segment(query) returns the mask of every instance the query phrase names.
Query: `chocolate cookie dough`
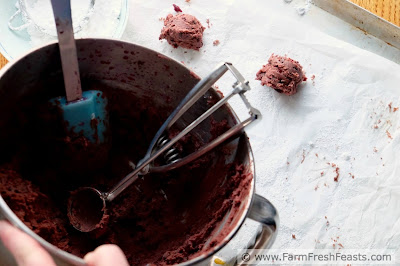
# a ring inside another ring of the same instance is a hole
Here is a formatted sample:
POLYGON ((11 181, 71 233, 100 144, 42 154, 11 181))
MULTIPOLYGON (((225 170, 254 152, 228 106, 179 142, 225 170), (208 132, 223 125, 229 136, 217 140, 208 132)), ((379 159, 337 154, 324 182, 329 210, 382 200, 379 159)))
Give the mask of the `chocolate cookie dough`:
POLYGON ((186 14, 179 14, 174 16, 170 13, 166 18, 164 22, 164 26, 158 39, 166 39, 170 45, 171 45, 175 48, 180 47, 189 49, 198 50, 203 46, 203 33, 205 29, 196 17, 186 14))
POLYGON ((57 245, 61 248, 64 248, 67 243, 65 236, 67 235, 66 228, 67 222, 63 218, 63 214, 49 197, 41 192, 39 188, 31 182, 22 178, 20 174, 13 169, 16 167, 11 164, 6 164, 1 166, 0 171, 0 192, 2 197, 17 216, 23 220, 28 227, 51 243, 57 245))
POLYGON ((287 57, 283 57, 278 55, 272 54, 269 59, 267 64, 262 67, 256 74, 256 80, 260 80, 262 85, 268 86, 276 90, 277 92, 286 94, 287 95, 292 95, 296 93, 299 84, 304 80, 307 80, 303 72, 302 67, 299 62, 287 57))
MULTIPOLYGON (((72 139, 66 136, 61 117, 57 117, 57 112, 49 112, 48 99, 28 95, 13 109, 8 110, 12 116, 8 123, 0 119, 6 129, 13 131, 6 140, 9 145, 2 152, 0 158, 0 193, 9 206, 24 223, 47 241, 60 248, 78 256, 83 256, 101 244, 112 243, 121 247, 131 265, 167 265, 181 263, 208 251, 221 242, 235 224, 235 214, 242 211, 240 203, 245 201, 250 189, 252 176, 239 162, 226 165, 224 155, 227 151, 222 147, 183 167, 163 174, 150 174, 140 178, 117 198, 108 205, 108 221, 97 231, 86 233, 79 232, 70 225, 67 215, 67 204, 70 193, 80 187, 90 186, 106 192, 132 169, 132 164, 137 162, 145 153, 152 138, 166 117, 172 110, 166 107, 158 107, 149 99, 145 101, 128 90, 107 87, 103 84, 92 83, 86 88, 102 90, 109 101, 111 147, 107 149, 99 149, 79 139, 72 139), (222 220, 229 225, 220 230, 222 220), (80 161, 72 158, 80 154, 80 161)), ((201 145, 197 136, 188 135, 178 144, 183 157, 201 145)), ((218 136, 228 128, 226 120, 216 121, 209 121, 211 138, 218 136)))

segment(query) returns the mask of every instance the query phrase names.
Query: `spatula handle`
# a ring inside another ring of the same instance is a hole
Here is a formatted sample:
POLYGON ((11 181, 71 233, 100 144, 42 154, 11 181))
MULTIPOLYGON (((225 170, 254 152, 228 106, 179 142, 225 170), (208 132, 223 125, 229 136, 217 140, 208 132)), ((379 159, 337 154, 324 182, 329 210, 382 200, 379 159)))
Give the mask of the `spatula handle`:
POLYGON ((67 102, 78 100, 82 98, 82 93, 76 47, 73 31, 70 0, 51 0, 56 26, 59 43, 59 47, 60 51, 63 74, 66 93, 67 102))

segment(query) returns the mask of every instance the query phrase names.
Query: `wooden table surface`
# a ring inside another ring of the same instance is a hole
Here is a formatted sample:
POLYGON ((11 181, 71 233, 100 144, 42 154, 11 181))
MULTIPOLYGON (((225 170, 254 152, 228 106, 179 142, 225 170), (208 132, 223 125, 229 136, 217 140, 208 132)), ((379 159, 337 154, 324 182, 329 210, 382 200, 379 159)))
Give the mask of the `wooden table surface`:
MULTIPOLYGON (((396 25, 400 26, 400 0, 349 0, 368 10, 389 21, 396 25)), ((8 62, 0 53, 0 69, 8 62)))

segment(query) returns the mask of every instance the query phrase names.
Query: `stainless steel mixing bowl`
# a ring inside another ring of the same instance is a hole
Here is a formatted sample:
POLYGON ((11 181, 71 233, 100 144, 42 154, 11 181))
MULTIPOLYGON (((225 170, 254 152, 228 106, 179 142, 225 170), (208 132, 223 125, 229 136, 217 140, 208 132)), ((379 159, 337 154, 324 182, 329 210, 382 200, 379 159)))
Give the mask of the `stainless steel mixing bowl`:
MULTIPOLYGON (((77 41, 78 54, 82 79, 100 81, 115 88, 129 90, 144 101, 151 100, 154 105, 171 107, 172 110, 186 94, 198 82, 198 76, 185 66, 167 57, 149 49, 130 43, 115 40, 95 39, 81 39, 77 41)), ((212 264, 214 254, 230 241, 242 225, 245 219, 249 218, 259 222, 263 227, 252 246, 255 250, 269 248, 273 242, 277 233, 278 217, 276 210, 269 201, 255 193, 255 170, 252 152, 247 136, 243 135, 229 144, 231 152, 225 159, 227 163, 237 161, 246 166, 247 172, 253 175, 250 188, 245 198, 241 203, 240 209, 233 217, 222 224, 219 232, 228 232, 217 245, 180 265, 208 265, 212 264)), ((43 92, 46 88, 44 81, 48 79, 57 79, 61 81, 61 68, 57 43, 53 43, 34 50, 5 66, 0 72, 0 111, 2 115, 1 121, 7 121, 7 110, 18 105, 18 100, 28 93, 43 92)), ((35 239, 52 254, 59 264, 85 265, 84 261, 80 258, 57 248, 44 240, 23 224, 0 196, 0 214, 5 218, 35 239)), ((225 118, 231 126, 238 122, 238 118, 230 107, 226 105, 214 114, 216 120, 225 118)), ((207 96, 198 102, 190 112, 186 115, 186 119, 191 119, 199 113, 203 113, 207 106, 207 96)), ((9 126, 4 122, 0 122, 0 148, 6 144, 9 126)), ((207 141, 210 137, 210 129, 206 122, 194 133, 199 135, 202 140, 207 141)), ((0 264, 9 264, 13 260, 1 249, 0 264)), ((216 97, 221 97, 211 87, 209 93, 216 97)), ((211 238, 216 238, 220 234, 216 231, 211 238)), ((185 124, 184 118, 181 126, 185 124)))

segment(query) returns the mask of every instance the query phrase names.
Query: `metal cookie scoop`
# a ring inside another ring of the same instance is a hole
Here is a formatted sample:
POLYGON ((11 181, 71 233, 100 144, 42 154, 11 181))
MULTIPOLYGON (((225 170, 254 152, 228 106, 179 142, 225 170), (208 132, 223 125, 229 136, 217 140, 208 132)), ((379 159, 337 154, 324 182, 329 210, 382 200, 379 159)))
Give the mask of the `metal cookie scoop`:
POLYGON ((72 192, 68 204, 68 216, 72 225, 78 230, 84 232, 88 232, 101 227, 106 222, 108 217, 105 213, 106 209, 106 202, 110 202, 114 199, 141 176, 150 173, 163 172, 171 170, 186 164, 196 159, 225 141, 243 132, 244 127, 261 118, 260 112, 251 106, 244 94, 246 91, 250 90, 248 83, 240 73, 229 63, 224 63, 218 67, 207 77, 199 81, 196 85, 186 96, 159 129, 150 144, 146 154, 139 162, 135 169, 125 177, 108 192, 103 192, 91 187, 84 187, 72 192), (174 157, 170 159, 168 164, 160 166, 151 165, 152 162, 162 154, 169 154, 174 153, 172 146, 229 100, 233 96, 237 94, 239 95, 248 109, 250 117, 238 124, 234 126, 218 137, 198 150, 181 159, 174 157), (201 97, 206 93, 213 84, 225 74, 229 69, 237 81, 233 85, 233 91, 220 100, 183 130, 171 140, 166 137, 166 133, 177 120, 201 97))

